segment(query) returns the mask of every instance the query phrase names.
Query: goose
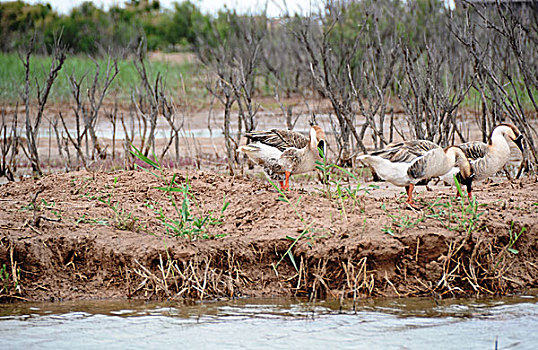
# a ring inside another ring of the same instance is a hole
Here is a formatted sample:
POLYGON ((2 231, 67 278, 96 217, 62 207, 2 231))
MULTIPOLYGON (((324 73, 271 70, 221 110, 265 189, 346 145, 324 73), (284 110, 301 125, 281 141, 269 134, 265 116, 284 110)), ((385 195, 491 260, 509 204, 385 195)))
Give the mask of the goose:
MULTIPOLYGON (((478 141, 472 141, 459 145, 470 161, 475 173, 475 178, 472 180, 483 180, 490 177, 502 169, 508 161, 510 157, 510 146, 507 139, 512 140, 523 153, 523 147, 522 142, 523 136, 515 126, 511 124, 500 124, 494 128, 488 144, 478 141)), ((460 172, 459 167, 453 167, 446 175, 439 177, 447 183, 454 184, 453 176, 460 172)))
POLYGON ((469 191, 472 182, 473 172, 469 161, 462 150, 456 146, 451 146, 444 149, 432 142, 427 140, 413 140, 388 145, 385 149, 359 156, 358 159, 362 162, 372 167, 379 176, 397 186, 405 186, 408 197, 406 203, 412 207, 416 208, 412 196, 415 184, 422 180, 443 175, 449 171, 457 164, 462 172, 462 183, 466 184, 469 191))
POLYGON ((289 179, 292 174, 298 174, 308 172, 314 170, 317 161, 322 161, 326 150, 325 134, 319 126, 313 125, 310 129, 309 138, 297 132, 286 130, 282 130, 274 129, 266 131, 254 131, 245 135, 252 142, 238 148, 238 151, 246 155, 253 161, 264 168, 265 173, 272 179, 279 179, 281 190, 289 190, 289 179), (284 185, 282 178, 286 178, 284 185))

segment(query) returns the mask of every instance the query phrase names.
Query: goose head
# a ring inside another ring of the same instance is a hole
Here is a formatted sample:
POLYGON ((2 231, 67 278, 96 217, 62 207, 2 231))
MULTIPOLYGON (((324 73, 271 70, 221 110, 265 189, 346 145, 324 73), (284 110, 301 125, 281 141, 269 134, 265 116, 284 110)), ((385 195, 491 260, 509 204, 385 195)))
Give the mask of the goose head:
POLYGON ((523 143, 522 145, 523 136, 515 125, 506 123, 505 124, 501 124, 496 127, 493 132, 494 133, 498 132, 499 133, 506 138, 507 138, 513 141, 517 146, 520 150, 522 153, 523 151, 523 143))
POLYGON ((310 130, 310 139, 309 148, 313 153, 318 155, 319 159, 323 159, 324 156, 326 156, 327 144, 326 145, 325 135, 324 131, 317 125, 313 125, 310 130))
POLYGON ((472 183, 475 173, 467 157, 461 148, 457 146, 451 146, 445 149, 445 153, 450 154, 450 153, 454 154, 454 159, 455 164, 459 167, 459 172, 456 177, 458 181, 462 184, 466 185, 467 191, 469 193, 471 193, 472 187, 472 183))

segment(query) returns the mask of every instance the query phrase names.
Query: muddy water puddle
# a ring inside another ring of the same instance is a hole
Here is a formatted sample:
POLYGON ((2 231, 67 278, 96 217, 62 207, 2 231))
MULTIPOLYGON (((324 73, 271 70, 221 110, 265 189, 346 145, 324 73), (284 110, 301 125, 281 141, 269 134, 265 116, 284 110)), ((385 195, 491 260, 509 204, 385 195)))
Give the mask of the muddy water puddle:
POLYGON ((5 305, 0 305, 0 349, 25 349, 164 348, 231 348, 264 349, 301 347, 311 349, 325 349, 329 347, 361 349, 536 349, 538 345, 538 290, 530 295, 492 299, 468 299, 436 300, 423 298, 361 301, 354 306, 352 301, 321 301, 314 303, 293 299, 250 299, 192 304, 103 301, 5 305))

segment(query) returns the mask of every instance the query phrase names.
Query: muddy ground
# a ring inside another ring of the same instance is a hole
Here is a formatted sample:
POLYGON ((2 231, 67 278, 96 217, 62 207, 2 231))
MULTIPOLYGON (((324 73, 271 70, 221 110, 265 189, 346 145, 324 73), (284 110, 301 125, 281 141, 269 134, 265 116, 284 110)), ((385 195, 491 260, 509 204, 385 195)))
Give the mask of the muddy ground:
POLYGON ((342 175, 333 174, 330 195, 311 175, 295 178, 286 200, 264 179, 258 176, 236 177, 211 172, 166 170, 152 173, 140 169, 105 173, 76 172, 50 175, 37 180, 29 179, 0 186, 0 257, 3 300, 56 300, 102 298, 190 298, 205 299, 250 296, 366 297, 373 296, 440 296, 482 295, 515 293, 538 287, 538 184, 535 176, 517 180, 475 185, 478 207, 456 199, 453 189, 441 186, 417 187, 417 199, 423 209, 413 210, 405 207, 403 193, 382 183, 380 189, 359 190, 342 175), (343 195, 336 195, 338 181, 343 195))

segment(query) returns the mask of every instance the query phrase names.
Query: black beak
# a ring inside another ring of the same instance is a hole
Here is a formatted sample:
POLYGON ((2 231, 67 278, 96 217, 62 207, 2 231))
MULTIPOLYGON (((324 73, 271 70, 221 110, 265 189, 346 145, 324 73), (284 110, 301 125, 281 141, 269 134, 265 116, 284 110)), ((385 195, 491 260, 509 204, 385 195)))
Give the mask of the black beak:
POLYGON ((472 183, 475 176, 474 172, 471 176, 466 179, 465 180, 464 182, 466 186, 467 192, 467 193, 471 193, 472 189, 472 183))
POLYGON ((521 133, 514 141, 520 150, 522 153, 523 151, 523 143, 522 145, 523 136, 521 133))
POLYGON ((320 140, 318 143, 317 147, 319 152, 320 157, 323 159, 326 157, 326 144, 324 140, 320 140))
POLYGON ((457 179, 459 183, 465 185, 468 193, 472 190, 472 183, 475 176, 474 170, 471 175, 469 177, 465 178, 464 179, 460 171, 456 176, 457 179))

